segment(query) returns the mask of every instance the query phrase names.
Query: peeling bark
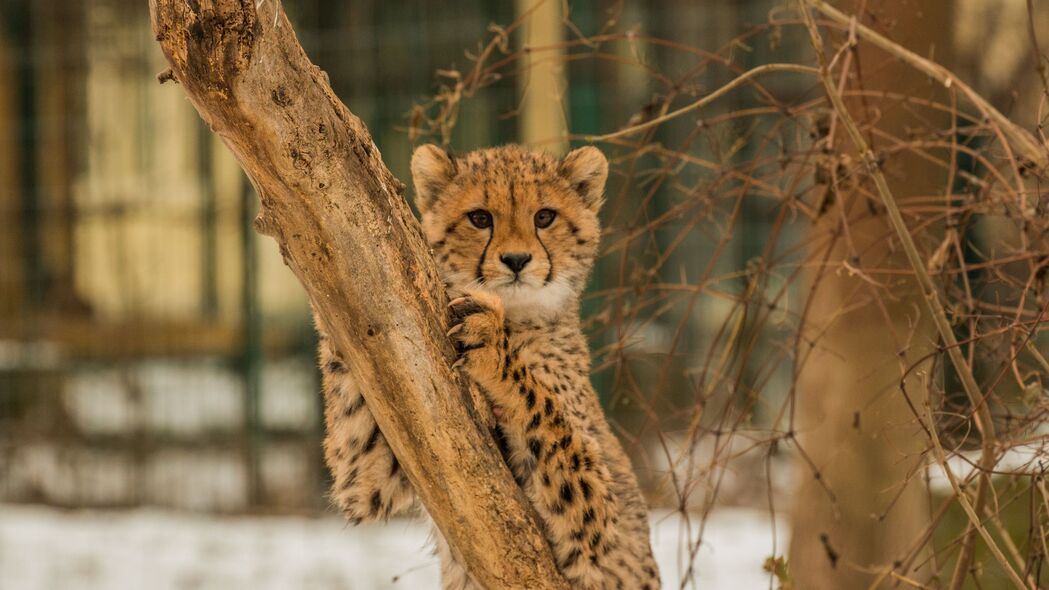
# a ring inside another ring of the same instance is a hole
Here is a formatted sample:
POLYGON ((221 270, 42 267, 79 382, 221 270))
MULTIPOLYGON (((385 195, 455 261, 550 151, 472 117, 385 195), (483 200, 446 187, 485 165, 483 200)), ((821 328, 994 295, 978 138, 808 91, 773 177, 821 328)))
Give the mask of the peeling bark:
POLYGON ((171 72, 203 118, 233 152, 253 182, 262 203, 255 229, 276 239, 285 261, 303 284, 330 337, 362 387, 368 406, 422 501, 459 559, 479 584, 489 588, 567 588, 525 496, 513 480, 488 432, 480 426, 467 388, 449 366, 455 355, 447 338, 446 295, 419 227, 403 197, 404 185, 388 171, 364 124, 334 96, 325 73, 309 62, 277 0, 186 0, 150 0, 153 30, 171 66, 171 72))

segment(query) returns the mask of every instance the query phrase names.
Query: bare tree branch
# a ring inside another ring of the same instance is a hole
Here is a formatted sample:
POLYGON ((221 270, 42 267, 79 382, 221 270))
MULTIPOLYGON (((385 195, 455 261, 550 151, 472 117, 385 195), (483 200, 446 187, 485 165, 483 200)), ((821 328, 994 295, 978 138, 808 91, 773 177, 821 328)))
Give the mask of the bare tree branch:
POLYGON ((454 354, 446 337, 446 295, 418 225, 402 197, 403 185, 388 171, 364 124, 334 96, 325 73, 311 63, 300 46, 278 0, 150 0, 153 29, 177 79, 204 120, 223 138, 252 180, 262 202, 255 228, 276 238, 284 259, 305 286, 314 308, 362 389, 369 407, 421 499, 457 556, 479 584, 489 588, 567 588, 522 491, 516 486, 487 431, 479 426, 469 392, 448 366, 454 354))
POLYGON ((903 61, 949 88, 954 87, 980 111, 981 115, 994 123, 996 131, 1002 135, 1004 146, 1014 146, 1021 156, 1027 159, 1039 169, 1043 169, 1049 166, 1049 146, 1039 143, 1035 137, 1005 116, 978 93, 959 79, 949 70, 893 42, 877 32, 821 0, 806 0, 806 6, 810 5, 841 26, 848 27, 855 32, 857 36, 903 61))

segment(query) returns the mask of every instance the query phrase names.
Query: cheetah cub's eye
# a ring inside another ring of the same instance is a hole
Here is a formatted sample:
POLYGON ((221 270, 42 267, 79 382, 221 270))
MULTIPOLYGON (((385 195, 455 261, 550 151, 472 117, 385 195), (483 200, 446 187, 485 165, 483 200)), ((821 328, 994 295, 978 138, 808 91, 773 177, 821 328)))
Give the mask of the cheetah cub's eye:
POLYGON ((470 221, 476 228, 483 229, 491 227, 493 222, 491 214, 487 211, 480 209, 469 211, 467 215, 470 221))
POLYGON ((535 226, 540 229, 549 227, 553 222, 557 216, 557 212, 549 208, 545 208, 540 210, 535 214, 534 219, 535 226))

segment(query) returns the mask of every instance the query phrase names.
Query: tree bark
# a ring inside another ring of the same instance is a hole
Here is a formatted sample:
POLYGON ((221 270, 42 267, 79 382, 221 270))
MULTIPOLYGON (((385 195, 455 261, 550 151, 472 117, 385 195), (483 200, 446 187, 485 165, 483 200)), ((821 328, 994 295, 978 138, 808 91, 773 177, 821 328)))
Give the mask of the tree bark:
POLYGON ((204 120, 223 139, 251 178, 262 203, 255 228, 277 240, 284 259, 302 283, 331 338, 361 386, 368 406, 422 501, 458 558, 478 583, 487 588, 567 588, 526 498, 512 477, 487 431, 480 426, 468 390, 449 366, 455 355, 447 338, 446 295, 418 225, 402 196, 405 187, 388 171, 364 124, 333 95, 326 74, 308 60, 277 0, 150 0, 152 27, 177 79, 204 120))

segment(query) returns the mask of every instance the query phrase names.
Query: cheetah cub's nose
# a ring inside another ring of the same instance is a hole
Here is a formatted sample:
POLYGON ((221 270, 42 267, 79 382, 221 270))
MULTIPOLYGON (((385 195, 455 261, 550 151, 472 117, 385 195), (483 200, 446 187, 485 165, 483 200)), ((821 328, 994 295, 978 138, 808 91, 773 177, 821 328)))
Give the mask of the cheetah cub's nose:
POLYGON ((516 274, 521 272, 530 261, 532 259, 532 255, 527 253, 508 253, 500 255, 500 261, 513 271, 516 274))

